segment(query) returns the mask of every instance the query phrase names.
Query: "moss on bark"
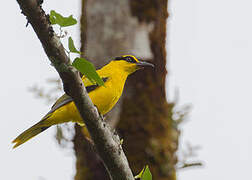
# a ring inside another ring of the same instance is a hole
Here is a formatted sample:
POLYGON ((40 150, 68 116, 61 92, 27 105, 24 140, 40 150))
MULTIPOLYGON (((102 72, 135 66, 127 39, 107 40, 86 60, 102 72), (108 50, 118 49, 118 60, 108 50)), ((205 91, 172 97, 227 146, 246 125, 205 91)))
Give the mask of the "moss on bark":
POLYGON ((134 173, 136 173, 147 164, 149 165, 154 179, 159 180, 176 180, 176 173, 175 166, 177 162, 176 151, 177 152, 179 132, 172 117, 174 104, 167 102, 165 90, 166 66, 166 48, 165 44, 166 38, 166 20, 168 16, 167 9, 167 0, 137 0, 139 1, 130 0, 131 9, 132 15, 137 17, 140 23, 152 23, 154 26, 149 35, 153 57, 151 60, 155 65, 155 69, 145 70, 134 75, 129 80, 129 85, 134 87, 131 95, 124 98, 120 117, 121 117, 118 127, 118 130, 124 140, 123 146, 125 150, 131 167, 134 173))

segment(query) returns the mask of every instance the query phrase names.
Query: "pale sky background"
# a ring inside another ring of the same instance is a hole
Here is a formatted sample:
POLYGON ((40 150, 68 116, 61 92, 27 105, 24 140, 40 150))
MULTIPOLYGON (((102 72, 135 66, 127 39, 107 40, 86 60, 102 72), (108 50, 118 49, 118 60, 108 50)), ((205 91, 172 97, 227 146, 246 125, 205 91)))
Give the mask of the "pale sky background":
MULTIPOLYGON (((179 105, 192 104, 192 109, 187 122, 182 125, 182 144, 188 141, 203 148, 198 152, 198 158, 204 162, 205 167, 197 169, 191 169, 180 171, 178 175, 178 180, 198 180, 227 179, 231 180, 244 179, 251 179, 252 146, 251 117, 252 86, 250 78, 252 74, 251 68, 252 64, 252 25, 251 21, 252 13, 252 2, 248 0, 172 0, 169 4, 170 17, 168 23, 168 38, 167 42, 169 74, 168 81, 169 98, 173 100, 175 89, 179 89, 179 105)), ((19 179, 32 180, 71 180, 74 175, 75 160, 71 149, 63 149, 59 147, 53 137, 55 129, 51 128, 19 148, 15 150, 11 149, 11 142, 18 134, 38 121, 51 107, 35 97, 27 89, 35 84, 46 85, 46 79, 58 76, 54 69, 50 65, 42 47, 31 27, 25 28, 26 21, 24 16, 20 14, 20 10, 16 1, 6 1, 0 8, 1 24, 0 33, 2 37, 0 47, 2 56, 0 76, 1 87, 0 102, 1 115, 0 138, 1 145, 0 152, 0 179, 13 180, 19 179)), ((45 1, 43 6, 48 13, 51 8, 65 15, 73 14, 75 17, 79 17, 79 0, 45 1)), ((79 36, 77 26, 68 31, 77 43, 79 36)))

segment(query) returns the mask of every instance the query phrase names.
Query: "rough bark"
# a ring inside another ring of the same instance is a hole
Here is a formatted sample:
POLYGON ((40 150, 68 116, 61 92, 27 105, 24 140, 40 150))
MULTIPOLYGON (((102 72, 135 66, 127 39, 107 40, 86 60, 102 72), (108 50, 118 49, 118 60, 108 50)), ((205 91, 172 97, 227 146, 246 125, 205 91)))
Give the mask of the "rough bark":
MULTIPOLYGON (((172 118, 172 111, 174 104, 166 102, 165 84, 166 72, 166 52, 165 48, 166 34, 166 20, 168 16, 167 9, 167 0, 110 0, 102 1, 82 0, 81 33, 82 52, 99 67, 103 66, 112 57, 124 54, 133 54, 137 56, 153 62, 156 66, 154 70, 148 70, 138 71, 128 79, 124 92, 123 99, 116 107, 114 111, 107 120, 112 120, 114 126, 120 118, 118 126, 118 131, 124 140, 123 147, 129 157, 129 161, 136 175, 146 164, 149 164, 155 180, 172 180, 176 179, 175 165, 177 161, 175 153, 177 149, 179 132, 172 118)), ((101 166, 93 166, 89 162, 91 156, 98 161, 94 152, 75 148, 77 158, 77 173, 75 180, 107 179, 105 177, 101 178, 94 178, 95 174, 105 174, 101 166), (86 174, 81 172, 83 166, 93 174, 92 178, 86 174)), ((77 148, 79 142, 75 140, 75 146, 77 148)), ((76 134, 75 139, 80 135, 76 134)))
POLYGON ((137 17, 139 23, 153 24, 153 27, 149 34, 150 45, 153 56, 152 60, 155 64, 155 71, 149 70, 140 72, 130 79, 129 84, 130 86, 134 87, 130 95, 124 98, 120 117, 120 121, 117 128, 119 132, 124 140, 124 146, 131 167, 134 173, 138 172, 144 165, 149 164, 154 179, 159 180, 172 180, 176 179, 176 175, 175 166, 177 162, 176 153, 178 142, 179 132, 172 117, 172 110, 174 105, 167 103, 165 90, 166 66, 166 49, 165 45, 166 37, 166 20, 168 16, 167 9, 167 0, 137 0, 139 1, 130 0, 130 4, 132 15, 137 17))

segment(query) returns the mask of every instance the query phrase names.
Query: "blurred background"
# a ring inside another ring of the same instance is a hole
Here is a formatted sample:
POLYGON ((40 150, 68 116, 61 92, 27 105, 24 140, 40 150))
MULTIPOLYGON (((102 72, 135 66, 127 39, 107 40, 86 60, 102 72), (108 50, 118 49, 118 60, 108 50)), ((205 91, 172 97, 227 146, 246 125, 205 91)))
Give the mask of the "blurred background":
MULTIPOLYGON (((236 1, 232 0, 213 1, 199 0, 169 0, 168 5, 169 17, 167 21, 167 34, 166 43, 168 75, 166 79, 166 91, 168 102, 176 102, 175 110, 190 106, 188 114, 179 127, 181 133, 179 138, 178 157, 178 166, 190 148, 194 149, 196 156, 190 157, 189 162, 202 162, 204 166, 184 169, 176 169, 178 179, 198 180, 203 179, 251 179, 250 168, 252 144, 250 139, 252 138, 250 114, 251 91, 252 87, 250 80, 252 73, 251 69, 252 27, 250 20, 252 16, 251 7, 252 3, 247 0, 236 1)), ((48 79, 56 79, 58 75, 48 60, 31 26, 25 27, 26 19, 20 12, 17 2, 8 0, 1 8, 2 26, 0 30, 2 37, 0 47, 2 51, 2 66, 0 79, 1 85, 0 104, 2 117, 0 129, 0 140, 1 144, 0 155, 1 159, 0 166, 1 170, 0 179, 51 180, 55 179, 68 180, 73 179, 76 173, 75 163, 76 159, 73 144, 69 143, 65 148, 60 147, 55 138, 56 127, 51 128, 13 151, 11 142, 18 134, 38 121, 50 109, 51 104, 40 98, 36 98, 36 93, 30 91, 36 87, 43 87, 46 91, 54 85, 48 83, 48 79)), ((44 1, 43 6, 47 13, 52 9, 66 16, 73 14, 75 18, 80 19, 81 1, 44 1)), ((66 30, 75 40, 77 47, 81 47, 79 33, 80 26, 78 25, 66 30)), ((135 51, 129 51, 148 59, 154 58, 149 54, 143 54, 139 46, 135 51)), ((67 133, 68 138, 73 138, 73 134, 67 133)), ((93 48, 90 42, 87 48, 93 48)))

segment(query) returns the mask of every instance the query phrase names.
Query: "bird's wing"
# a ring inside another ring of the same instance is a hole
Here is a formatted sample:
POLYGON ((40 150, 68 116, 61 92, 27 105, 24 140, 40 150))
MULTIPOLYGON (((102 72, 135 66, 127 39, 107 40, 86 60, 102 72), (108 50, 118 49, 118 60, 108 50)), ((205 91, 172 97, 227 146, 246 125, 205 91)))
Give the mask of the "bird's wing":
POLYGON ((66 94, 63 95, 55 102, 51 108, 51 110, 47 113, 49 114, 53 112, 57 109, 68 103, 72 102, 73 100, 71 97, 66 94))
MULTIPOLYGON (((69 96, 66 94, 65 94, 61 96, 54 104, 51 108, 51 109, 47 114, 45 117, 53 112, 57 109, 73 101, 73 99, 69 96)), ((87 78, 83 78, 82 80, 83 80, 85 86, 88 93, 89 93, 99 87, 97 84, 94 84, 90 82, 87 78)), ((108 77, 103 77, 102 79, 104 82, 105 83, 108 79, 108 77)))

